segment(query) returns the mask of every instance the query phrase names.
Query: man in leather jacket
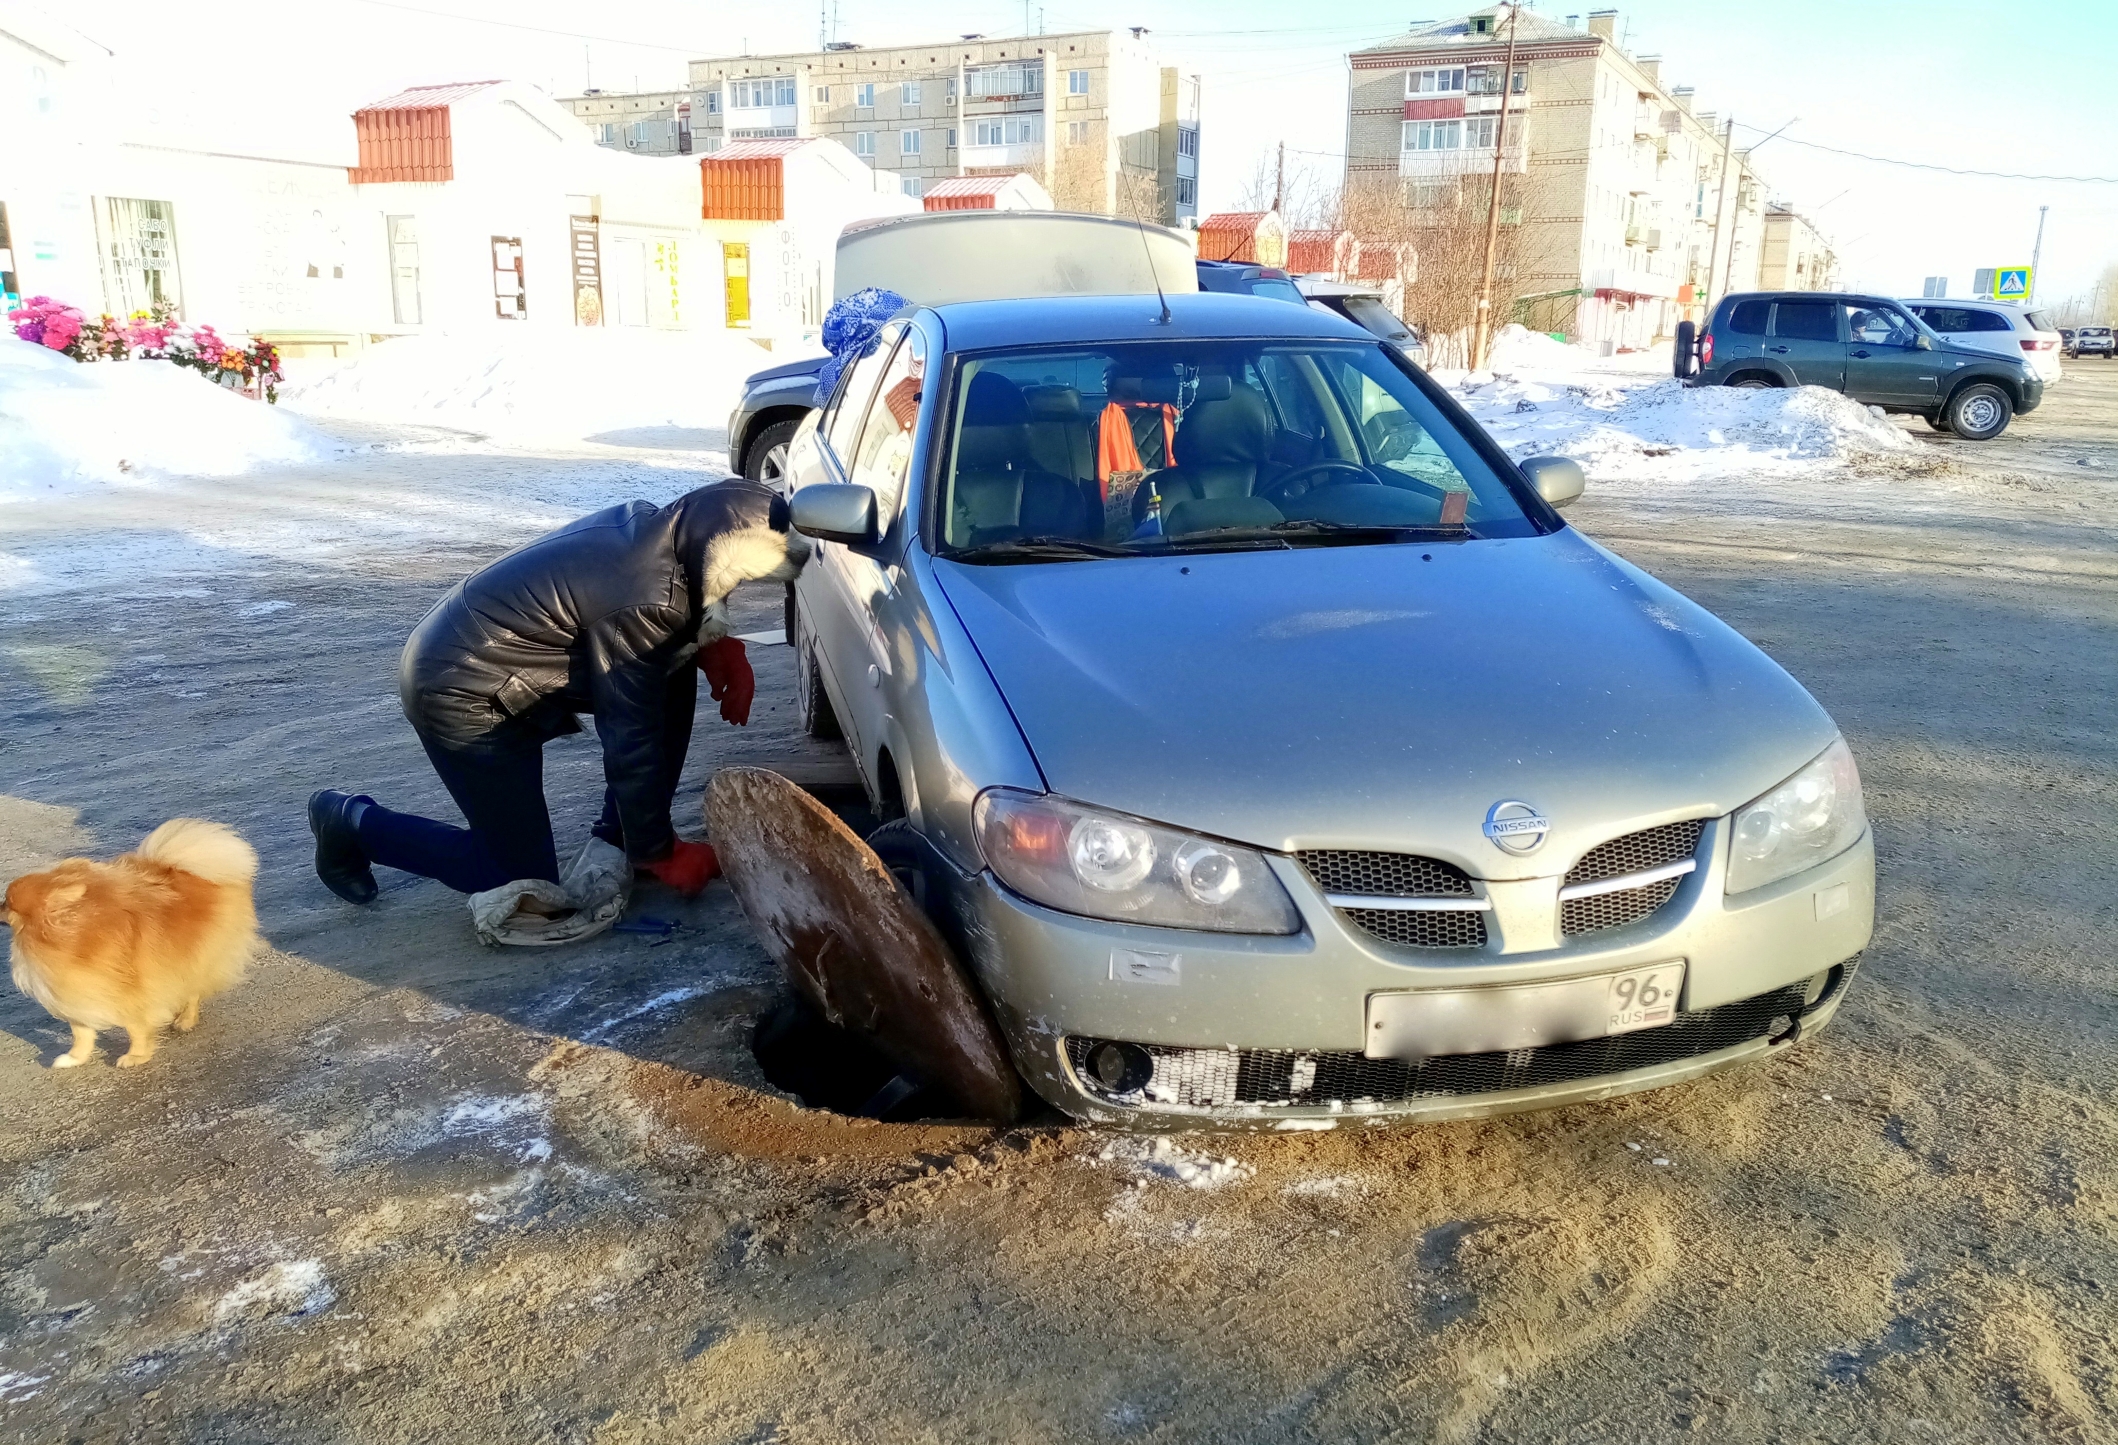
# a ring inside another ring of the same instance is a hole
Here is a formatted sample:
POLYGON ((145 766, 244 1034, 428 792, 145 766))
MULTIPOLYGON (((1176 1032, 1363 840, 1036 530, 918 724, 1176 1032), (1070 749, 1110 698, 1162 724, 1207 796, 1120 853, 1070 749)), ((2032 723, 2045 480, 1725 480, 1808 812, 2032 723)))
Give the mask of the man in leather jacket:
POLYGON ((592 714, 604 756, 607 798, 593 834, 623 851, 636 869, 693 894, 720 871, 711 847, 676 838, 669 813, 693 726, 698 671, 705 672, 726 721, 746 724, 754 682, 740 642, 728 636, 724 600, 740 582, 792 578, 805 554, 780 496, 751 482, 731 480, 696 489, 664 507, 636 501, 592 514, 518 548, 452 588, 415 628, 401 655, 401 704, 439 777, 470 825, 462 828, 386 809, 367 796, 324 789, 309 800, 318 876, 339 897, 359 905, 376 897, 375 862, 436 879, 470 895, 522 880, 559 881, 559 864, 542 786, 542 745, 581 728, 577 714, 592 714))

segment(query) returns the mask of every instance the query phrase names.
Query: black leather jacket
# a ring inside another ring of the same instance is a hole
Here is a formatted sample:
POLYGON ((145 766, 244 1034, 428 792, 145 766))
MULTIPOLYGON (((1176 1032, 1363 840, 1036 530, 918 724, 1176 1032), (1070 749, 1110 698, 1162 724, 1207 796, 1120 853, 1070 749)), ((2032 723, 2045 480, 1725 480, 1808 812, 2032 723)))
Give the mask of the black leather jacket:
POLYGON ((509 553, 452 588, 414 629, 400 657, 400 696, 406 716, 421 734, 447 746, 544 740, 581 729, 575 714, 593 714, 630 856, 638 861, 661 857, 673 843, 663 701, 672 673, 691 665, 698 644, 722 633, 720 602, 739 582, 794 574, 785 501, 750 482, 732 480, 699 488, 661 508, 637 500, 584 517, 509 553))

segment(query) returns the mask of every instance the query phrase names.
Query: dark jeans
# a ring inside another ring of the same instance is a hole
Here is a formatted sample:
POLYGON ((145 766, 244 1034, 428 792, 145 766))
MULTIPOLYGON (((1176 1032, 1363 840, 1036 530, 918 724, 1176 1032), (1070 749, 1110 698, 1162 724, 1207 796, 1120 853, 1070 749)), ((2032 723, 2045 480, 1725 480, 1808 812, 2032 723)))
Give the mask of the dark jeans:
MULTIPOLYGON (((470 826, 458 827, 371 804, 362 817, 358 835, 372 862, 431 878, 463 894, 482 892, 521 879, 559 880, 556 848, 542 784, 542 737, 505 723, 492 732, 465 744, 440 740, 422 731, 418 734, 432 766, 470 826)), ((664 706, 663 767, 666 794, 673 796, 686 756, 696 700, 697 672, 688 666, 670 678, 664 706)), ((621 849, 625 847, 614 790, 606 786, 602 815, 591 831, 621 849)))

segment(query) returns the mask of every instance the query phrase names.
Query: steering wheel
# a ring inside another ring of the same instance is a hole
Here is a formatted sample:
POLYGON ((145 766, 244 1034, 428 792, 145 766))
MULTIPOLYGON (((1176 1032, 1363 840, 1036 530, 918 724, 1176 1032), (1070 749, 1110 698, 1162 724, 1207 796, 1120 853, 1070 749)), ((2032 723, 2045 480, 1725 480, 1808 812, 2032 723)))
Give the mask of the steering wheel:
POLYGON ((1349 474, 1346 481, 1376 485, 1382 485, 1366 468, 1354 463, 1334 459, 1316 462, 1303 466, 1275 480, 1255 494, 1266 500, 1276 503, 1297 499, 1315 488, 1317 484, 1307 479, 1339 471, 1349 474))

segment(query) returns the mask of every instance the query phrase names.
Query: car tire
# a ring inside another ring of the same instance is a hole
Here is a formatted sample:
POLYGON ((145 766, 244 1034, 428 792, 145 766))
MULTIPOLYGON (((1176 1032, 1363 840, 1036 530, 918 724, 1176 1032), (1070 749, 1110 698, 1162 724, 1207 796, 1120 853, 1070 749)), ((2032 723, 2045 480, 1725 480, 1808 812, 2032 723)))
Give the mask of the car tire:
POLYGON ((820 663, 811 647, 802 644, 797 650, 797 663, 802 672, 797 683, 797 697, 799 720, 805 736, 824 741, 840 741, 845 737, 823 681, 820 663))
POLYGON ((746 456, 743 472, 746 478, 783 493, 788 489, 787 462, 789 444, 799 428, 799 422, 779 422, 762 429, 752 441, 746 456))
POLYGON ((1726 384, 1732 389, 1751 390, 1780 389, 1777 382, 1751 373, 1726 384))
POLYGON ((2013 415, 2013 407, 2005 391, 1993 383, 1975 382, 1958 391, 1947 404, 1944 414, 1950 430, 1967 440, 1980 441, 1993 439, 2005 431, 2013 415))

